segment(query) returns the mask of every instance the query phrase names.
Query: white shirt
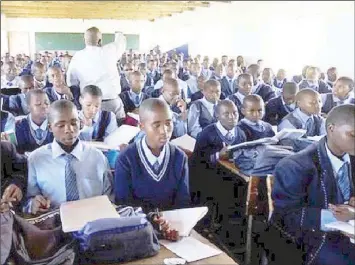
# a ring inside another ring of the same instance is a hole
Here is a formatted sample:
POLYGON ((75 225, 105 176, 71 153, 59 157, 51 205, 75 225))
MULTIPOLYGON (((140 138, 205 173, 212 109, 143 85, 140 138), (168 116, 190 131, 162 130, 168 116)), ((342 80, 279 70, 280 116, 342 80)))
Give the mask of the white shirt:
MULTIPOLYGON (((353 97, 352 93, 349 93, 349 94, 348 98, 343 101, 344 103, 342 104, 350 104, 351 101, 353 97)), ((321 93, 321 98, 323 106, 326 102, 327 97, 327 93, 323 93, 322 95, 321 93)), ((337 104, 335 105, 340 105, 340 101, 342 101, 337 97, 333 95, 332 96, 333 102, 337 104)))
POLYGON ((142 140, 142 147, 145 155, 148 161, 153 167, 157 160, 160 166, 163 162, 165 155, 166 150, 166 146, 164 144, 163 150, 161 151, 159 156, 157 157, 154 155, 153 154, 147 145, 146 141, 146 137, 145 136, 142 140))
POLYGON ((214 106, 218 104, 217 103, 215 104, 212 103, 208 101, 207 100, 204 96, 201 100, 202 103, 207 109, 211 115, 211 117, 214 117, 214 106))
POLYGON ((15 77, 12 81, 8 81, 6 78, 6 75, 2 75, 4 76, 1 76, 1 88, 18 88, 19 86, 20 77, 18 76, 15 77))
MULTIPOLYGON (((188 92, 188 86, 186 82, 178 78, 177 80, 180 90, 182 90, 183 91, 186 98, 187 98, 188 92)), ((163 80, 161 79, 155 84, 154 89, 161 89, 163 86, 163 80)))
POLYGON ((216 126, 217 128, 224 137, 229 133, 234 137, 235 137, 235 131, 234 127, 233 129, 229 131, 224 128, 220 122, 219 120, 216 124, 216 126))
POLYGON ((245 96, 246 95, 244 95, 239 92, 238 92, 236 93, 235 94, 235 95, 239 100, 242 104, 243 104, 243 103, 245 96))
POLYGON ((192 94, 198 92, 199 90, 198 88, 197 77, 191 75, 189 79, 186 82, 188 86, 189 87, 192 94))
POLYGON ((30 121, 30 125, 33 130, 36 131, 37 129, 41 129, 42 131, 46 131, 48 127, 48 119, 47 119, 39 126, 32 121, 31 115, 30 114, 28 120, 30 121))
POLYGON ((344 163, 348 162, 350 166, 350 158, 349 154, 345 154, 342 158, 344 159, 342 160, 340 159, 334 155, 332 153, 329 149, 327 144, 325 144, 326 148, 327 155, 329 159, 333 169, 335 178, 339 177, 338 176, 339 171, 344 164, 344 163))
POLYGON ((125 49, 125 42, 116 35, 115 41, 102 47, 92 46, 88 46, 84 49, 75 53, 69 65, 67 73, 67 86, 79 85, 82 91, 86 85, 97 85, 102 91, 103 95, 102 100, 115 99, 121 93, 120 78, 117 67, 117 61, 121 56, 125 49))

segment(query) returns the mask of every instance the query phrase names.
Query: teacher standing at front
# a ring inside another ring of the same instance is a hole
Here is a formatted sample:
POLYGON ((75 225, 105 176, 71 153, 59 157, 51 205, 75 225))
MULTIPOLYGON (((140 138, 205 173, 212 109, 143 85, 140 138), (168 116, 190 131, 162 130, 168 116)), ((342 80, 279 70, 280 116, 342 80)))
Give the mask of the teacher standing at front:
POLYGON ((122 33, 116 32, 115 35, 115 41, 104 46, 102 46, 102 34, 98 28, 94 27, 87 29, 84 37, 86 47, 82 50, 76 52, 71 61, 67 73, 67 84, 69 87, 75 85, 80 86, 81 92, 86 85, 93 85, 97 86, 101 89, 103 94, 102 101, 102 110, 114 112, 118 121, 124 118, 125 114, 122 101, 118 95, 121 93, 120 78, 117 67, 117 62, 126 49, 126 39, 122 33))

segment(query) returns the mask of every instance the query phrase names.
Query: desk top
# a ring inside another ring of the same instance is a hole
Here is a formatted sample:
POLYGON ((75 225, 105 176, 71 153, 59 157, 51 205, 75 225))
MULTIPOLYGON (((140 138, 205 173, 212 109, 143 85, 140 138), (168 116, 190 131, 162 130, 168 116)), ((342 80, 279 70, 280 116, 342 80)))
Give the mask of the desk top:
MULTIPOLYGON (((155 265, 164 264, 164 259, 167 258, 174 258, 179 257, 172 252, 161 245, 161 249, 157 255, 149 258, 133 261, 126 263, 122 263, 119 265, 134 265, 138 264, 147 265, 155 265)), ((194 265, 203 264, 233 264, 238 265, 237 263, 233 261, 233 259, 229 257, 226 253, 222 252, 221 254, 216 256, 197 261, 188 264, 196 264, 194 265)), ((192 231, 191 236, 197 239, 201 242, 206 244, 212 247, 217 248, 217 247, 197 233, 198 232, 192 231)))
POLYGON ((250 177, 241 172, 235 165, 234 163, 229 161, 223 160, 218 160, 218 162, 221 166, 242 178, 247 182, 249 182, 250 177))

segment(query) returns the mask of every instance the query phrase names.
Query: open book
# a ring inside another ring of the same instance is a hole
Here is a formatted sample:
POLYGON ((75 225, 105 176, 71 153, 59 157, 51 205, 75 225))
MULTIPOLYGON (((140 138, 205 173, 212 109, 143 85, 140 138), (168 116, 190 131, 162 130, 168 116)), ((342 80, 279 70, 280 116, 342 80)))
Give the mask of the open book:
POLYGON ((195 143, 196 145, 196 140, 187 134, 186 134, 182 136, 170 141, 173 144, 181 148, 189 151, 192 152, 194 151, 195 143))
POLYGON ((122 144, 127 144, 140 132, 140 128, 134 126, 126 125, 122 125, 104 139, 104 143, 108 145, 109 146, 113 146, 117 147, 121 145, 122 144))
POLYGON ((65 202, 60 205, 60 215, 62 224, 62 228, 63 232, 73 232, 81 230, 87 223, 100 219, 107 218, 118 218, 120 217, 115 208, 111 203, 106 195, 75 201, 65 202))
POLYGON ((344 232, 351 235, 355 235, 355 220, 351 220, 348 222, 343 222, 339 221, 330 223, 325 225, 325 227, 334 229, 340 231, 344 232))
POLYGON ((171 228, 176 230, 178 231, 180 236, 184 237, 189 236, 190 233, 199 220, 200 220, 206 215, 208 211, 208 207, 197 207, 193 208, 187 208, 161 212, 164 219, 168 221, 171 226, 171 228))
POLYGON ((228 145, 228 150, 232 150, 245 147, 251 147, 256 145, 265 144, 277 144, 280 140, 287 139, 294 139, 294 140, 298 139, 303 136, 306 132, 306 130, 300 129, 292 129, 284 128, 273 137, 264 138, 253 141, 245 142, 240 144, 229 146, 228 145))

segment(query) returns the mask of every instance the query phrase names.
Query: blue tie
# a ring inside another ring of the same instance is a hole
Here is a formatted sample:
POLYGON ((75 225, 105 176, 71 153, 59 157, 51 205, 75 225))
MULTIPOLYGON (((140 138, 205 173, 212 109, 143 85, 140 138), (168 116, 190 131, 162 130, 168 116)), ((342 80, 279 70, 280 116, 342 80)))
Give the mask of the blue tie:
POLYGON ((153 168, 155 172, 158 172, 159 171, 159 167, 160 167, 158 160, 154 163, 153 168))
POLYGON ((66 200, 68 201, 72 201, 79 200, 78 188, 77 187, 76 174, 74 171, 72 164, 72 159, 73 161, 74 157, 72 154, 69 154, 65 156, 66 163, 65 170, 65 180, 66 196, 66 200))
POLYGON ((43 136, 43 130, 39 128, 35 130, 35 133, 37 140, 41 140, 43 136))
POLYGON ((8 82, 7 85, 9 86, 13 86, 13 83, 12 82, 8 82))
POLYGON ((338 176, 337 180, 338 184, 343 196, 344 201, 348 201, 350 198, 350 190, 349 171, 349 166, 348 162, 345 162, 338 172, 338 176))
POLYGON ((136 95, 135 98, 135 104, 138 105, 139 105, 140 101, 140 99, 139 95, 136 95))
POLYGON ((234 141, 234 137, 231 132, 228 132, 226 135, 226 139, 230 142, 234 141))
POLYGON ((306 123, 306 127, 305 125, 307 132, 307 136, 314 136, 312 135, 313 133, 313 120, 310 116, 310 119, 309 117, 306 123))

